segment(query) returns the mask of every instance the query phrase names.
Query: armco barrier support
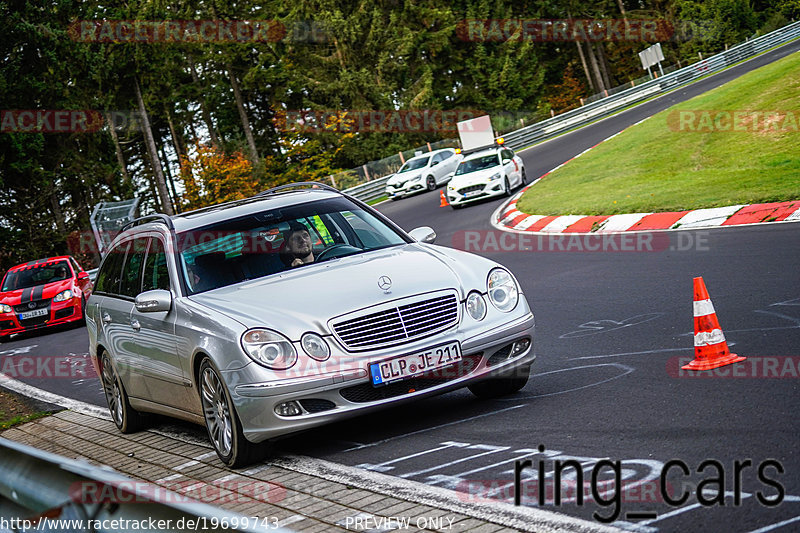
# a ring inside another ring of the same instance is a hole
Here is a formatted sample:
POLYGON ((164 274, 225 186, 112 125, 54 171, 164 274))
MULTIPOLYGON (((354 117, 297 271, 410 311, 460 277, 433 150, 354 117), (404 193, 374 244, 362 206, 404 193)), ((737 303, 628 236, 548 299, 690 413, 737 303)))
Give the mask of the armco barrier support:
MULTIPOLYGON (((627 106, 646 99, 663 94, 702 77, 722 70, 736 63, 750 58, 774 47, 787 43, 800 37, 800 21, 790 24, 757 38, 747 41, 718 54, 655 79, 651 80, 551 118, 503 135, 506 145, 517 150, 554 137, 571 129, 580 127, 612 114, 627 106)), ((388 176, 360 184, 344 191, 364 201, 369 201, 383 196, 388 176)))
MULTIPOLYGON (((112 528, 115 520, 137 521, 139 525, 151 523, 171 524, 170 528, 158 527, 130 528, 140 531, 185 531, 189 519, 204 525, 197 530, 210 531, 276 532, 291 533, 291 529, 266 527, 242 516, 204 503, 188 501, 185 497, 148 483, 135 481, 107 468, 100 468, 81 461, 69 459, 0 437, 0 507, 3 511, 0 515, 7 521, 14 519, 33 519, 46 513, 49 522, 40 521, 36 531, 55 531, 55 519, 82 520, 86 527, 89 519, 107 523, 112 528), (114 494, 113 501, 104 504, 93 501, 81 501, 81 490, 89 482, 91 487, 108 487, 89 491, 93 495, 114 494), (246 523, 246 527, 235 528, 231 525, 246 523)), ((61 531, 82 529, 61 527, 61 531)))

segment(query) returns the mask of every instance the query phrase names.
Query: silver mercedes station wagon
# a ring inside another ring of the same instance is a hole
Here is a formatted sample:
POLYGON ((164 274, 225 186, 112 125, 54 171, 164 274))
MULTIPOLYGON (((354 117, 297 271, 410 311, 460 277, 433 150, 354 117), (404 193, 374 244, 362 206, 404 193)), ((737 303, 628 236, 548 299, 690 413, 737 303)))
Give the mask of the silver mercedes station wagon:
POLYGON ((432 244, 436 234, 426 226, 407 233, 366 204, 322 184, 303 183, 272 189, 258 196, 169 217, 160 214, 141 218, 122 229, 104 258, 87 309, 90 353, 103 386, 113 420, 124 434, 142 428, 145 413, 157 413, 204 424, 220 460, 233 468, 261 459, 265 440, 465 386, 481 398, 518 392, 527 382, 533 354, 534 317, 514 276, 500 265, 482 257, 432 244))

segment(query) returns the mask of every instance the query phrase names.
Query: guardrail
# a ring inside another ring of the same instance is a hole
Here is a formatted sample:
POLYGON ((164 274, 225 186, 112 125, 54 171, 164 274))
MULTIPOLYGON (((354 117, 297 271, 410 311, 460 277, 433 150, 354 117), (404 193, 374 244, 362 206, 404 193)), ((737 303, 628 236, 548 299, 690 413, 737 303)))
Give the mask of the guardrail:
POLYGON ((6 525, 0 526, 0 530, 33 530, 46 532, 81 531, 134 531, 183 532, 188 530, 292 533, 292 530, 259 523, 254 518, 250 518, 196 501, 156 485, 130 479, 110 469, 93 466, 85 462, 69 459, 0 437, 0 518, 6 525))
MULTIPOLYGON (((634 103, 668 92, 709 74, 717 72, 743 60, 748 59, 778 45, 785 44, 800 37, 800 21, 790 24, 757 38, 745 42, 713 56, 654 79, 554 117, 503 135, 506 145, 517 150, 554 137, 571 129, 583 126, 612 114, 634 103)), ((389 175, 347 189, 343 191, 365 201, 373 200, 382 197, 389 175)))

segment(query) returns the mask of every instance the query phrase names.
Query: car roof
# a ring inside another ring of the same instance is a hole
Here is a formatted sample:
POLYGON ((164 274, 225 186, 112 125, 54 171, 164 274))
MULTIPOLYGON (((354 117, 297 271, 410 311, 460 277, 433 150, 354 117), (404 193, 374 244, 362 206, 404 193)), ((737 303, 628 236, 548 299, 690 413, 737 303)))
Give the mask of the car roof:
MULTIPOLYGON (((332 198, 341 198, 342 195, 330 190, 310 188, 276 192, 272 194, 251 197, 202 208, 169 217, 177 233, 198 228, 248 215, 252 213, 295 205, 314 200, 320 200, 332 198)), ((147 222, 127 229, 124 233, 127 235, 133 233, 139 233, 146 230, 165 229, 165 224, 158 222, 147 222)))
POLYGON ((418 159, 425 157, 430 157, 437 154, 445 151, 449 151, 453 152, 456 150, 453 148, 443 148, 420 154, 406 160, 406 163, 413 160, 418 159))
POLYGON ((471 153, 467 154, 464 158, 462 162, 484 157, 488 155, 496 155, 500 150, 504 148, 503 146, 497 146, 484 149, 471 153))
POLYGON ((65 260, 69 260, 70 256, 57 256, 35 260, 13 266, 8 271, 12 271, 24 269, 48 263, 53 262, 65 260))

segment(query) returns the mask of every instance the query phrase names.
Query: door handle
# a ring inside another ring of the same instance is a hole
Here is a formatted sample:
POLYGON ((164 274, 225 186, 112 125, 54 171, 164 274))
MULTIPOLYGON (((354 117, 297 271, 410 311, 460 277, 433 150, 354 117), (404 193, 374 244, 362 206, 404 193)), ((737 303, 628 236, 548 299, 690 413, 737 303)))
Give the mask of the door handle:
POLYGON ((102 317, 102 319, 105 324, 109 324, 112 320, 109 314, 108 313, 104 313, 102 317))
POLYGON ((141 325, 137 319, 133 318, 132 320, 131 318, 130 324, 133 330, 137 332, 141 329, 141 325))

